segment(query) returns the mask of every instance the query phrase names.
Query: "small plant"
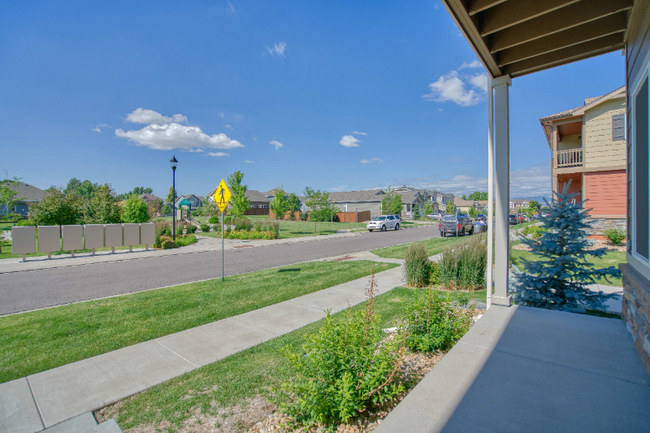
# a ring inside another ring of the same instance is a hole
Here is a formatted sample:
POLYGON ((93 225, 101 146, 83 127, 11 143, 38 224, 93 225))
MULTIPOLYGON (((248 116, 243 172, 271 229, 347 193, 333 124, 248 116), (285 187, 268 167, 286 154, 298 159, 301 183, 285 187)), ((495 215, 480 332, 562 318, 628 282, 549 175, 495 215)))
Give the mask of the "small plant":
POLYGON ((234 221, 235 230, 240 231, 249 231, 252 229, 253 225, 249 218, 239 218, 234 221))
POLYGON ((195 236, 191 234, 190 234, 177 238, 176 243, 176 245, 179 247, 190 245, 197 242, 197 240, 195 236))
POLYGON ((166 240, 161 243, 163 249, 171 249, 176 248, 179 246, 173 240, 169 239, 166 240))
POLYGON ((220 224, 220 217, 216 215, 214 215, 210 217, 208 221, 209 224, 220 224))
POLYGON ((471 311, 459 308, 450 303, 443 300, 439 293, 430 288, 428 288, 425 296, 415 296, 405 308, 405 325, 407 330, 406 339, 406 346, 412 350, 422 352, 431 352, 439 350, 445 351, 452 347, 470 328, 472 315, 471 311))
POLYGON ((485 286, 485 275, 487 263, 487 248, 485 243, 486 235, 473 236, 469 241, 468 241, 448 247, 443 251, 439 267, 440 283, 450 289, 473 290, 485 286))
POLYGON ((618 246, 622 245, 625 241, 626 235, 625 231, 619 229, 611 228, 604 231, 605 236, 613 245, 618 246))
POLYGON ((185 230, 187 234, 192 234, 196 232, 197 228, 198 227, 191 223, 186 223, 185 226, 185 230))
POLYGON ((408 248, 405 255, 405 259, 404 274, 408 285, 414 287, 422 287, 427 286, 430 282, 430 264, 424 244, 420 242, 413 242, 408 248))
POLYGON ((256 222, 255 225, 255 230, 259 232, 263 231, 263 224, 260 222, 256 222))
POLYGON ((438 262, 430 262, 430 275, 429 280, 430 278, 429 284, 433 286, 434 286, 440 283, 440 266, 438 262))
POLYGON ((210 225, 208 224, 201 224, 200 227, 202 232, 206 233, 210 231, 210 225))
POLYGON ((524 236, 532 235, 533 238, 540 238, 543 234, 545 231, 544 227, 536 225, 529 225, 524 228, 522 232, 524 236))
POLYGON ((373 307, 376 284, 373 273, 367 290, 368 298, 365 309, 340 315, 336 320, 328 313, 323 325, 316 333, 307 335, 300 351, 295 352, 286 346, 285 353, 292 371, 291 379, 282 385, 289 402, 282 405, 284 410, 293 419, 295 424, 308 427, 318 424, 329 426, 333 429, 335 425, 356 418, 360 413, 372 410, 394 400, 404 389, 396 375, 403 346, 399 340, 380 342, 384 336, 379 324, 379 319, 373 307))

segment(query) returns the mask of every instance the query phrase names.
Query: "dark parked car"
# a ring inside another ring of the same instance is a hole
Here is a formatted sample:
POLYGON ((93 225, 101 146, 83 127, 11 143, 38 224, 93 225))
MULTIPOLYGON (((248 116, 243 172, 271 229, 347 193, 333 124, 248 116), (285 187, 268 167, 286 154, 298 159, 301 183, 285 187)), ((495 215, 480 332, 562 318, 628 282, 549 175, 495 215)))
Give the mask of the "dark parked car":
POLYGON ((517 216, 515 215, 509 215, 509 224, 512 225, 517 225, 517 216))
POLYGON ((439 225, 440 233, 441 237, 444 237, 448 234, 457 235, 474 234, 474 227, 468 215, 463 213, 455 215, 447 215, 443 217, 443 219, 439 225))

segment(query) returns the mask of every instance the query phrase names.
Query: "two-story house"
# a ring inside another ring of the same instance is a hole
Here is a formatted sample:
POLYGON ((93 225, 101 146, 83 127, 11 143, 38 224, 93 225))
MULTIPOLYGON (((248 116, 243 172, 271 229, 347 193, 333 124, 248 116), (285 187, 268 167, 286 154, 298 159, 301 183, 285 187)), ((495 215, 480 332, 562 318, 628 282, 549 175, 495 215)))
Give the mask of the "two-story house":
POLYGON ((602 230, 612 227, 625 229, 626 203, 626 169, 625 104, 626 88, 621 87, 605 95, 586 99, 582 106, 545 117, 540 120, 542 126, 552 153, 552 179, 554 192, 561 192, 566 184, 570 181, 569 192, 578 194, 576 200, 590 200, 584 204, 589 211, 594 229, 592 235, 599 238, 602 234, 602 230))

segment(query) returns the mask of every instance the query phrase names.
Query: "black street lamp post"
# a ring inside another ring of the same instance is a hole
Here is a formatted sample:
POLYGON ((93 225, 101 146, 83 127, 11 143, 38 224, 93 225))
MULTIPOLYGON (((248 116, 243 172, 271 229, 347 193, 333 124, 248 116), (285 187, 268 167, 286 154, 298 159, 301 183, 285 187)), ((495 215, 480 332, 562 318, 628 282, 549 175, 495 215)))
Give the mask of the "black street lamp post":
POLYGON ((172 204, 173 214, 173 227, 172 229, 173 239, 175 242, 176 226, 176 212, 175 203, 176 199, 175 184, 175 173, 177 166, 178 162, 175 157, 174 155, 173 157, 170 161, 171 167, 173 171, 173 200, 172 204))

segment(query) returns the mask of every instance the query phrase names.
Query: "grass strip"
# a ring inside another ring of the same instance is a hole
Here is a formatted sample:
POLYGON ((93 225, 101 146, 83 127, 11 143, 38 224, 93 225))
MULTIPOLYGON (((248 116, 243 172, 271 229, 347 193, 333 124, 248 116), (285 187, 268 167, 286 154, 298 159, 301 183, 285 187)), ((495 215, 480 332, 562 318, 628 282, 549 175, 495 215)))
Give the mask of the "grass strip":
MULTIPOLYGON (((281 349, 288 345, 295 349, 301 347, 305 335, 316 332, 324 322, 321 320, 258 345, 159 385, 125 400, 107 410, 109 416, 114 417, 123 430, 139 427, 144 431, 154 431, 143 427, 159 427, 168 431, 175 431, 187 420, 197 415, 197 411, 208 416, 216 416, 223 408, 245 404, 246 400, 259 395, 268 398, 279 385, 288 378, 289 372, 285 357, 281 354, 281 349)), ((426 289, 410 289, 398 287, 375 298, 373 306, 380 316, 382 327, 389 327, 394 325, 396 319, 402 315, 403 308, 407 300, 416 296, 425 296, 426 289)), ((472 297, 470 293, 440 291, 446 299, 466 302, 472 297)), ((480 299, 485 300, 485 290, 474 294, 480 299)), ((363 308, 363 303, 352 308, 363 308)), ((344 311, 337 314, 348 314, 344 311)))
POLYGON ((237 315, 367 276, 373 270, 377 273, 397 265, 365 261, 349 262, 312 262, 286 267, 253 272, 226 278, 225 283, 217 279, 64 306, 0 317, 0 383, 15 379, 128 346, 237 315))
MULTIPOLYGON (((427 251, 427 257, 441 253, 445 247, 460 241, 465 241, 470 238, 466 236, 457 237, 438 238, 433 238, 421 241, 424 245, 427 251)), ((410 244, 403 244, 379 249, 371 250, 371 252, 380 257, 384 258, 405 259, 405 255, 406 251, 410 245, 410 244)))

